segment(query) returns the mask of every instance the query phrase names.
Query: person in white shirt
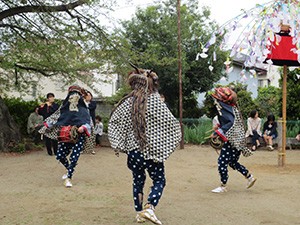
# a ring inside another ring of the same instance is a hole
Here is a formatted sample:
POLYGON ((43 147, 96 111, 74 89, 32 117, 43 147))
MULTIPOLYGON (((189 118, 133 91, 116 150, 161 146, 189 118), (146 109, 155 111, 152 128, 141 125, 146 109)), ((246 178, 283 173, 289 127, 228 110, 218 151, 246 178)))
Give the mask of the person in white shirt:
POLYGON ((248 119, 247 120, 247 126, 246 137, 251 137, 252 151, 254 151, 260 146, 260 142, 259 139, 262 135, 261 130, 261 118, 259 118, 258 111, 256 110, 252 110, 248 119))
POLYGON ((96 147, 100 147, 101 135, 102 137, 103 131, 103 126, 102 119, 101 117, 97 115, 95 118, 95 131, 94 131, 96 135, 96 147))
POLYGON ((299 131, 296 137, 296 140, 300 141, 300 131, 299 131))

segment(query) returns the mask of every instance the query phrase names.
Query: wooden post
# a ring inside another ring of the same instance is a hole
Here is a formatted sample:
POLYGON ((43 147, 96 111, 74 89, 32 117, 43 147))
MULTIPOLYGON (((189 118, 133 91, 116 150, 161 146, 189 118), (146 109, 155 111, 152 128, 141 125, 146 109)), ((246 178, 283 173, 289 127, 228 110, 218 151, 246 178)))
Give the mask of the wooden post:
POLYGON ((278 165, 281 166, 285 166, 286 160, 286 111, 287 93, 287 65, 284 65, 283 75, 282 92, 282 142, 281 151, 279 151, 278 156, 278 165))
POLYGON ((181 54, 181 34, 180 9, 180 0, 177 0, 177 12, 178 20, 177 18, 178 36, 178 42, 177 40, 178 48, 178 66, 179 72, 178 76, 179 80, 179 113, 181 130, 182 134, 182 138, 180 144, 180 149, 184 149, 184 132, 182 120, 182 73, 181 54))
POLYGON ((282 150, 282 133, 283 123, 283 119, 282 117, 277 119, 278 127, 277 132, 278 130, 277 144, 278 142, 278 166, 281 166, 282 162, 282 156, 281 158, 282 154, 281 156, 282 150))

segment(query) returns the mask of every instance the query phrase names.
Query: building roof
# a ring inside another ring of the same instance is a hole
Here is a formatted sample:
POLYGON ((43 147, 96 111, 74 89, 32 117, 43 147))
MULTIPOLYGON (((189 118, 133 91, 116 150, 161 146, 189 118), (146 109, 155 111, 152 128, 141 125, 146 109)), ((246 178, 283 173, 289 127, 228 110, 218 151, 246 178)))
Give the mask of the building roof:
POLYGON ((254 69, 257 73, 259 75, 265 75, 267 74, 267 70, 265 68, 261 68, 265 66, 261 65, 263 66, 251 67, 246 67, 244 63, 246 62, 248 55, 242 53, 238 56, 240 57, 234 56, 232 60, 233 64, 234 65, 242 67, 245 67, 247 69, 254 69))

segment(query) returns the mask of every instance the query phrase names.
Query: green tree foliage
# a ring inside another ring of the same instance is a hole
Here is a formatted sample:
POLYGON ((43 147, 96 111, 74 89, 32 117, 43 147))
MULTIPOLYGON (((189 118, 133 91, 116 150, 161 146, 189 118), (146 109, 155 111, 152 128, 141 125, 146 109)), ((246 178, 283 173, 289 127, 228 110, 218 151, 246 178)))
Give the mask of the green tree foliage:
POLYGON ((100 24, 99 15, 103 13, 111 6, 104 2, 97 0, 46 0, 42 1, 38 0, 2 0, 0 6, 0 90, 9 90, 13 87, 17 87, 19 91, 23 90, 32 85, 32 83, 36 84, 43 76, 52 77, 57 77, 61 83, 72 83, 75 79, 79 79, 88 84, 92 83, 92 75, 91 71, 97 69, 107 61, 105 59, 110 46, 105 30, 100 24))
MULTIPOLYGON (((270 113, 274 114, 277 117, 282 117, 282 75, 279 82, 280 84, 280 89, 272 86, 260 88, 258 90, 258 97, 254 100, 259 107, 261 116, 266 117, 270 113)), ((300 93, 300 81, 297 75, 299 75, 300 71, 298 67, 296 70, 288 71, 287 78, 287 104, 286 108, 287 114, 287 120, 299 120, 300 116, 300 97, 299 99, 300 93)), ((280 69, 281 73, 283 73, 283 69, 280 69)))
POLYGON ((113 105, 117 104, 119 101, 121 99, 129 93, 131 92, 131 90, 129 86, 130 85, 125 85, 118 89, 118 90, 115 95, 114 95, 110 97, 106 97, 105 101, 110 104, 113 105))
MULTIPOLYGON (((298 68, 296 69, 288 72, 287 79, 287 120, 299 120, 300 118, 300 78, 298 78, 298 77, 300 73, 300 69, 298 68)), ((282 102, 282 93, 280 93, 280 99, 282 102)), ((281 113, 282 111, 282 105, 281 103, 280 111, 281 113)), ((282 80, 280 81, 281 85, 282 85, 282 80)))
MULTIPOLYGON (((257 107, 251 97, 251 92, 247 92, 247 85, 238 82, 234 84, 232 83, 228 84, 227 86, 231 87, 237 94, 238 98, 238 105, 244 119, 244 120, 248 118, 249 114, 253 109, 257 109, 257 107)), ((204 101, 204 105, 203 109, 205 113, 209 118, 213 118, 217 113, 216 107, 214 106, 214 102, 212 96, 211 98, 210 93, 207 93, 207 94, 204 101)))
MULTIPOLYGON (((164 94, 166 101, 175 115, 178 115, 178 100, 179 96, 178 71, 178 62, 177 58, 178 54, 177 43, 177 20, 176 1, 167 0, 162 3, 144 9, 137 10, 134 17, 130 20, 123 23, 123 29, 116 32, 115 36, 123 46, 123 50, 127 52, 128 59, 139 67, 144 68, 152 69, 159 75, 160 89, 160 93, 164 94)), ((209 19, 210 11, 206 8, 198 9, 198 1, 192 0, 181 6, 181 23, 182 57, 183 100, 183 117, 199 116, 199 110, 197 106, 196 93, 208 91, 212 87, 213 83, 220 79, 222 70, 224 66, 225 54, 218 53, 219 57, 216 61, 212 61, 212 52, 209 52, 209 58, 196 60, 196 54, 202 51, 203 43, 206 43, 210 37, 210 32, 217 26, 209 19), (208 67, 210 61, 215 69, 211 72, 208 67)))
POLYGON ((276 116, 274 117, 278 117, 280 108, 279 108, 281 104, 280 100, 280 96, 281 92, 280 88, 277 88, 273 86, 270 86, 266 87, 259 87, 258 90, 258 95, 256 99, 255 100, 256 105, 258 106, 259 114, 261 118, 265 118, 268 116, 266 115, 272 114, 276 116))
POLYGON ((205 98, 203 102, 203 108, 204 112, 207 116, 208 117, 212 119, 212 118, 218 114, 216 107, 215 107, 213 98, 210 94, 210 92, 207 92, 205 96, 205 98))
POLYGON ((238 98, 238 105, 241 112, 244 120, 248 118, 251 111, 255 109, 257 109, 257 107, 253 100, 252 99, 251 95, 252 93, 248 91, 247 90, 247 85, 240 83, 236 83, 235 86, 234 90, 236 91, 238 98))

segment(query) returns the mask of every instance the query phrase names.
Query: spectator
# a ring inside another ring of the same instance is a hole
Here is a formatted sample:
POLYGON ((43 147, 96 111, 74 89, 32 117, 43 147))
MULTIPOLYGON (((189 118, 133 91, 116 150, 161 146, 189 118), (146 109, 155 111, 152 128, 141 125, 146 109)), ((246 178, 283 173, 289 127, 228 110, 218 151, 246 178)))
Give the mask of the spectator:
POLYGON ((95 116, 96 102, 91 100, 93 97, 90 91, 85 91, 84 98, 84 100, 88 108, 90 117, 91 118, 91 122, 90 124, 92 128, 90 136, 86 138, 85 143, 83 149, 83 153, 94 154, 95 154, 94 147, 95 149, 95 144, 96 136, 94 128, 95 122, 95 116))
POLYGON ((300 141, 300 131, 299 131, 296 137, 296 140, 299 141, 300 141))
MULTIPOLYGON (((41 104, 38 110, 38 113, 43 117, 43 121, 44 120, 51 116, 54 112, 58 110, 59 106, 59 105, 54 102, 55 100, 55 95, 52 93, 48 93, 46 97, 47 99, 45 103, 41 104)), ((55 140, 51 139, 46 136, 44 138, 46 147, 47 149, 48 155, 52 156, 54 153, 56 156, 58 145, 58 144, 57 140, 55 140), (53 152, 52 150, 53 148, 53 152)))
POLYGON ((39 144, 37 143, 41 140, 41 136, 38 131, 39 129, 43 124, 43 118, 42 116, 38 114, 38 111, 39 107, 36 107, 33 112, 29 115, 27 125, 27 131, 29 135, 31 135, 35 144, 39 144))
POLYGON ((96 121, 95 126, 96 142, 96 147, 100 147, 101 135, 102 137, 103 131, 103 126, 102 119, 101 117, 97 115, 95 118, 95 123, 96 121))
POLYGON ((85 101, 87 102, 89 111, 93 122, 93 125, 95 125, 95 111, 97 106, 95 101, 93 101, 93 96, 90 91, 87 91, 87 95, 85 97, 85 101))
POLYGON ((160 98, 162 102, 165 102, 165 96, 162 94, 160 94, 160 98))
POLYGON ((168 102, 166 100, 165 96, 162 94, 160 94, 160 100, 165 103, 168 108, 170 108, 168 102))
POLYGON ((278 135, 277 130, 277 122, 275 122, 275 116, 273 114, 269 114, 271 115, 268 115, 267 120, 264 124, 263 129, 263 136, 269 150, 272 151, 274 150, 273 145, 273 139, 277 138, 278 135))
POLYGON ((217 115, 213 118, 212 122, 213 126, 213 130, 217 130, 219 128, 220 124, 218 119, 218 115, 217 115))
POLYGON ((261 118, 259 118, 258 111, 256 110, 252 110, 248 119, 247 120, 247 126, 246 137, 251 137, 252 151, 255 151, 260 145, 259 139, 262 135, 261 130, 261 118))

